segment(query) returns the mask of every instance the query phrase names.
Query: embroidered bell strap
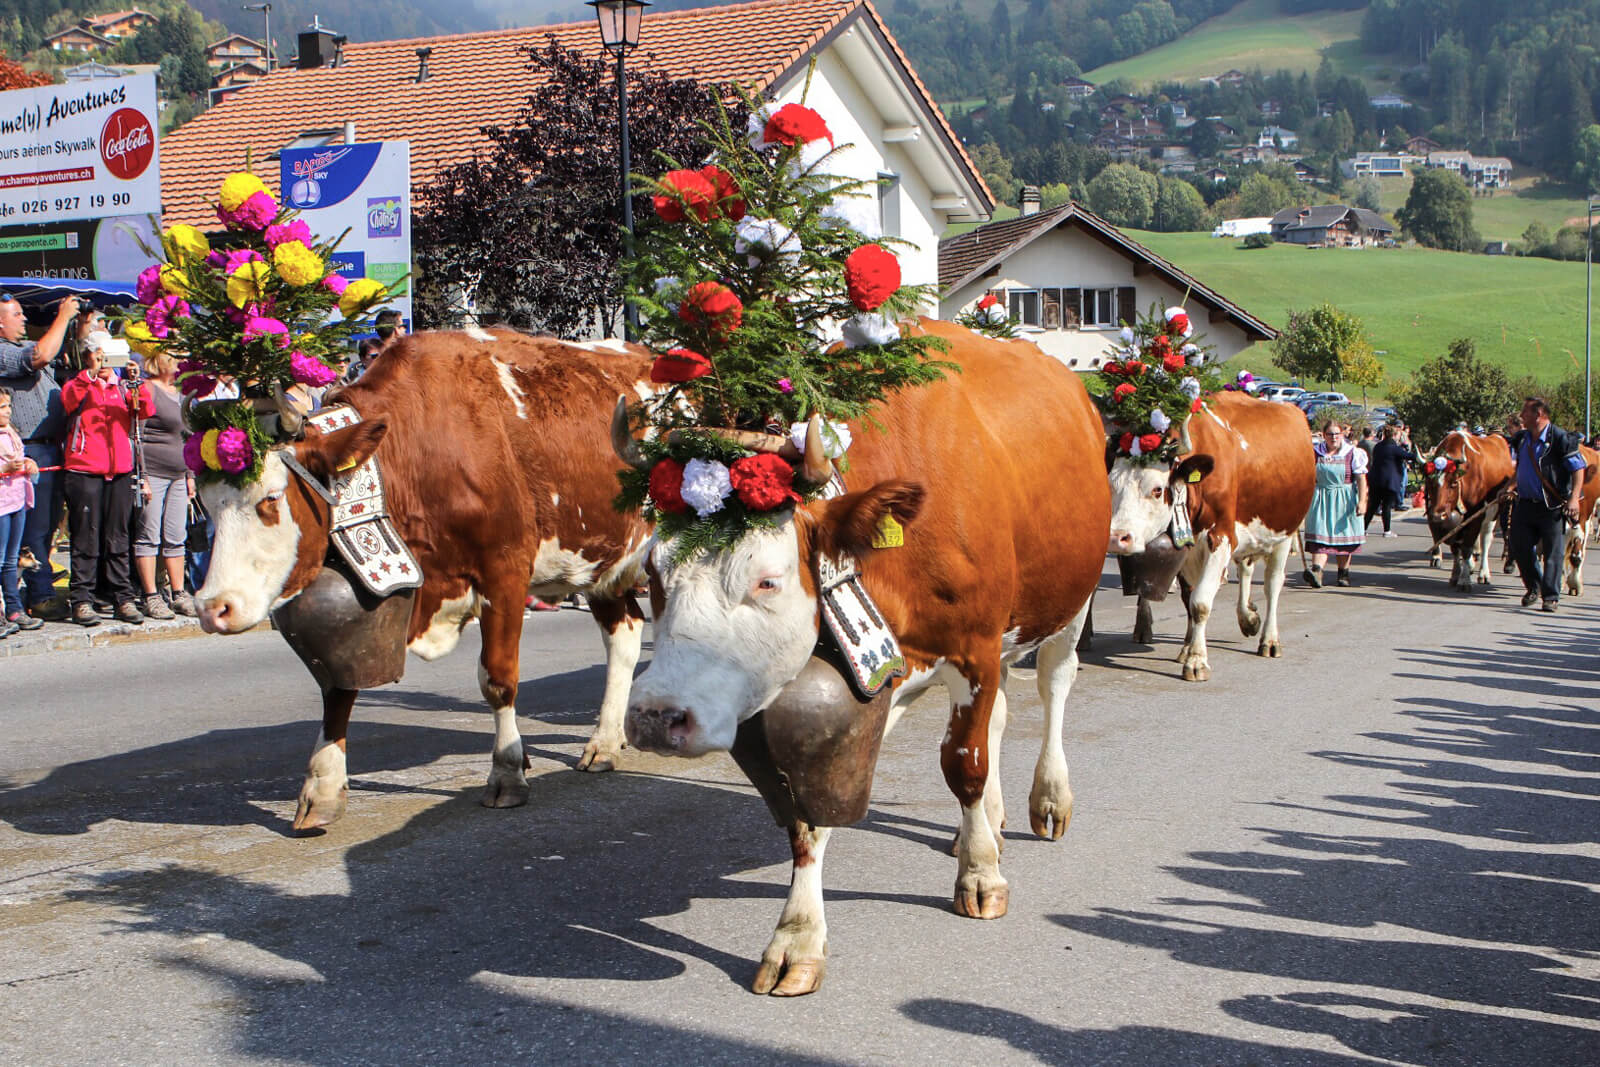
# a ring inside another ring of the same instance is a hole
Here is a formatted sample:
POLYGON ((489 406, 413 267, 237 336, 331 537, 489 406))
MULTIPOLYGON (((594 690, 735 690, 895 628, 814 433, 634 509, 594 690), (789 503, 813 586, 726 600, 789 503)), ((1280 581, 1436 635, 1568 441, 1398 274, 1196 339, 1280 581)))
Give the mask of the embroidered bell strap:
MULTIPOLYGON (((335 473, 329 487, 333 495, 331 540, 361 582, 377 596, 387 596, 402 589, 419 587, 422 581, 419 565, 388 517, 380 467, 375 455, 356 467, 335 473)), ((352 406, 339 405, 324 409, 307 418, 307 423, 324 433, 360 423, 362 418, 352 406)))
POLYGON ((1187 505, 1187 486, 1185 482, 1179 481, 1172 484, 1173 514, 1169 532, 1174 547, 1181 548, 1191 546, 1195 541, 1187 505))
POLYGON ((861 583, 858 565, 854 557, 846 554, 835 558, 818 556, 819 601, 828 630, 850 665, 853 685, 864 699, 870 699, 892 680, 906 674, 906 664, 897 641, 861 583))

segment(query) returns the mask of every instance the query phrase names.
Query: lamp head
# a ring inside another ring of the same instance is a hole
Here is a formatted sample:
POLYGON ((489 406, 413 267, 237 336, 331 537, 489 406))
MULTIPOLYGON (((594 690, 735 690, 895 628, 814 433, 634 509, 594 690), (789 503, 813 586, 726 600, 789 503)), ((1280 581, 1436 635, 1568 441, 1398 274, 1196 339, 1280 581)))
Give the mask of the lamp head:
POLYGON ((638 46, 643 12, 650 5, 649 0, 587 0, 587 5, 595 8, 603 45, 610 52, 615 55, 625 54, 638 46))

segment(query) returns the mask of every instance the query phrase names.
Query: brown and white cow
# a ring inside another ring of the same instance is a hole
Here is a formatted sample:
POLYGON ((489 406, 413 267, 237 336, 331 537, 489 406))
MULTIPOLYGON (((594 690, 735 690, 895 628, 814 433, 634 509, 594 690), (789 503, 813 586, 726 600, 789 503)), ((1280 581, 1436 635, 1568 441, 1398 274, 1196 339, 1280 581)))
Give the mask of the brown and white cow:
POLYGON ((1449 544, 1453 558, 1450 584, 1464 592, 1471 592, 1474 584, 1491 585, 1490 555, 1502 493, 1514 484, 1515 466, 1506 438, 1496 434, 1476 435, 1454 431, 1448 433, 1424 464, 1423 475, 1426 516, 1435 541, 1449 544), (1446 469, 1440 469, 1435 461, 1441 458, 1447 461, 1446 469))
MULTIPOLYGON (((995 918, 1007 911, 1008 887, 998 868, 1004 812, 998 776, 1008 664, 1037 648, 1038 684, 1048 719, 1029 801, 1031 827, 1042 837, 1059 838, 1071 817, 1072 799, 1061 736, 1065 705, 1077 667, 1075 644, 1101 569, 1109 511, 1098 416, 1077 376, 1030 344, 990 339, 949 323, 923 320, 913 329, 944 338, 960 371, 933 385, 899 391, 876 412, 884 428, 854 425, 846 495, 801 507, 774 528, 751 530, 733 548, 672 564, 673 544, 662 541, 652 553, 653 591, 661 597, 653 628, 654 657, 635 683, 627 717, 628 741, 638 747, 686 757, 731 748, 739 724, 763 709, 809 660, 819 635, 817 556, 850 553, 859 559, 865 585, 898 640, 912 672, 895 690, 889 724, 915 695, 937 680, 949 691, 951 711, 940 754, 943 773, 961 808, 954 910, 970 917, 995 918), (873 550, 870 542, 886 514, 905 524, 904 546, 873 550)), ((795 995, 816 990, 822 979, 826 943, 820 868, 831 829, 796 823, 789 828, 794 866, 789 898, 753 983, 755 992, 795 995)))
POLYGON ((1583 475, 1583 489, 1580 497, 1578 524, 1566 526, 1564 576, 1565 591, 1572 596, 1581 596, 1583 589, 1582 575, 1590 534, 1595 525, 1594 515, 1600 496, 1600 453, 1581 444, 1580 451, 1587 465, 1583 475))
MULTIPOLYGON (((495 714, 494 760, 482 802, 489 807, 517 807, 528 798, 523 745, 515 720, 520 642, 526 596, 554 599, 585 592, 606 646, 607 672, 598 725, 582 756, 579 769, 610 770, 623 746, 622 718, 641 643, 644 617, 631 591, 642 579, 649 530, 638 515, 620 515, 612 506, 618 464, 606 442, 607 420, 618 393, 647 388, 649 353, 607 342, 579 346, 501 329, 464 332, 424 333, 402 339, 335 399, 353 406, 365 421, 324 435, 313 431, 291 448, 307 471, 322 480, 376 452, 381 462, 389 510, 399 534, 416 556, 425 580, 416 594, 407 640, 410 651, 429 661, 449 653, 474 615, 481 619, 480 689, 495 714)), ((210 569, 197 598, 204 629, 225 634, 247 631, 307 586, 328 557, 330 509, 275 453, 268 454, 261 479, 244 490, 213 484, 202 493, 217 528, 210 569)), ((357 692, 338 688, 325 693, 322 737, 313 752, 294 823, 296 830, 324 825, 342 814, 347 794, 346 729, 357 692)))
POLYGON ((1114 555, 1135 555, 1172 526, 1175 485, 1184 484, 1189 520, 1196 542, 1178 574, 1188 610, 1187 633, 1178 657, 1185 681, 1206 681, 1210 676, 1205 632, 1214 601, 1232 562, 1238 564, 1237 618, 1244 636, 1260 634, 1259 655, 1281 656, 1278 604, 1295 535, 1309 508, 1315 485, 1315 461, 1303 415, 1291 406, 1271 403, 1231 391, 1218 394, 1186 422, 1190 449, 1173 467, 1137 464, 1125 456, 1114 460, 1110 473, 1114 515, 1107 550, 1114 555), (1265 619, 1250 599, 1254 564, 1264 559, 1265 619))

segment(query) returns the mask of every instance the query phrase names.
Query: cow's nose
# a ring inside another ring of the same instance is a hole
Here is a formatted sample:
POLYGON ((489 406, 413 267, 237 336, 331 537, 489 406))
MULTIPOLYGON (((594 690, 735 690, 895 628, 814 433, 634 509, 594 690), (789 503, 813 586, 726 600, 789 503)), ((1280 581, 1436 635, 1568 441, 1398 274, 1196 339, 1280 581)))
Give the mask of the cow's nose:
POLYGON ((683 749, 694 730, 693 714, 684 709, 672 706, 643 705, 630 707, 625 723, 625 734, 630 745, 642 750, 662 752, 675 752, 683 749))
POLYGON ((217 597, 200 601, 196 606, 199 616, 200 625, 206 633, 227 633, 231 624, 231 617, 235 614, 233 605, 230 599, 225 597, 217 597))
POLYGON ((1110 533, 1108 544, 1108 551, 1113 554, 1129 554, 1134 548, 1134 538, 1130 531, 1114 531, 1110 533))

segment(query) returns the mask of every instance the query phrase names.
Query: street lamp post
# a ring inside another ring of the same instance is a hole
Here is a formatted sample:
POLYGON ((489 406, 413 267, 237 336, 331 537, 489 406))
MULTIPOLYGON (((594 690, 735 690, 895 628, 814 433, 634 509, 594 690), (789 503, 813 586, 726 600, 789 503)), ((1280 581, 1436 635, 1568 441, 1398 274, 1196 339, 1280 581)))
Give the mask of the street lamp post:
MULTIPOLYGON (((625 56, 638 45, 643 12, 650 5, 649 0, 587 0, 587 5, 595 8, 603 45, 615 58, 620 136, 620 192, 625 254, 631 258, 633 251, 633 219, 629 176, 631 168, 627 98, 625 76, 625 56)), ((626 340, 636 340, 639 325, 637 306, 627 301, 624 328, 626 340)))
POLYGON ((1587 202, 1586 231, 1586 311, 1585 334, 1584 389, 1584 440, 1589 441, 1593 432, 1592 421, 1591 323, 1593 217, 1596 209, 1600 203, 1591 197, 1587 202))
POLYGON ((269 2, 241 4, 242 10, 251 11, 261 11, 264 15, 264 27, 266 56, 265 57, 265 68, 267 73, 271 74, 273 63, 273 48, 270 30, 270 13, 273 5, 269 2))

